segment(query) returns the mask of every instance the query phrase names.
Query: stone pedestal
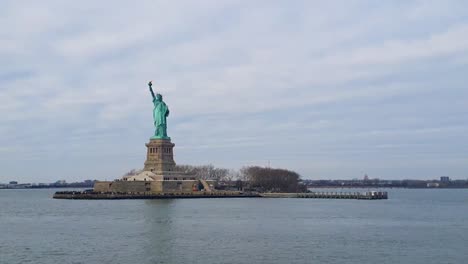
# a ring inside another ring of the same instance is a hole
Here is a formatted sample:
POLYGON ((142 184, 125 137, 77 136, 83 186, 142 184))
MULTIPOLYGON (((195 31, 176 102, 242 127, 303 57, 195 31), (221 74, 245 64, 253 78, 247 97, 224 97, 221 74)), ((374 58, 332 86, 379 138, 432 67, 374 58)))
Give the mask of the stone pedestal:
POLYGON ((173 156, 173 149, 175 145, 168 139, 150 139, 150 142, 146 144, 147 150, 147 156, 146 160, 144 164, 144 171, 150 171, 156 174, 161 174, 164 172, 173 172, 175 168, 175 162, 173 156))
MULTIPOLYGON (((128 193, 146 193, 150 192, 155 193, 165 193, 192 192, 197 190, 200 182, 196 175, 175 170, 175 162, 173 156, 173 149, 175 145, 168 139, 150 139, 150 142, 146 144, 147 150, 147 155, 143 171, 136 175, 124 176, 121 180, 100 182, 96 182, 94 186, 94 191, 99 192, 128 193)), ((207 190, 205 186, 205 191, 207 190)))

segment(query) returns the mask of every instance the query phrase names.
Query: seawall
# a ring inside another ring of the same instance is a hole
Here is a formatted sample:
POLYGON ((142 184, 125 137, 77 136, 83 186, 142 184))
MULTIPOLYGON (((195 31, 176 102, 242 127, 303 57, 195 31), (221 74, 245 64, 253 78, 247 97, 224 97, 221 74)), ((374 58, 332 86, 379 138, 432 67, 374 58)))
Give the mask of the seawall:
POLYGON ((52 198, 57 199, 95 200, 110 200, 133 199, 185 199, 208 198, 289 198, 304 198, 327 199, 347 199, 370 200, 375 200, 388 199, 388 195, 387 192, 378 192, 374 191, 364 192, 322 192, 300 193, 258 193, 250 192, 246 193, 242 192, 224 192, 220 191, 210 192, 189 192, 153 193, 149 192, 141 193, 124 193, 98 192, 86 191, 82 192, 76 191, 63 191, 61 192, 56 192, 52 198))

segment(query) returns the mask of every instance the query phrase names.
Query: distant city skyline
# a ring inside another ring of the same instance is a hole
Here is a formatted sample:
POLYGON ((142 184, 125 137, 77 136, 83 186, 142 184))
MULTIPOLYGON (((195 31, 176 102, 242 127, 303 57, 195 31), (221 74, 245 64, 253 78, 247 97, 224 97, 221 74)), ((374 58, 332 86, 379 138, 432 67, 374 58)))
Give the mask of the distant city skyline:
POLYGON ((153 135, 152 106, 147 84, 152 79, 155 92, 162 93, 171 110, 168 120, 168 133, 175 145, 175 159, 178 164, 206 164, 235 169, 248 165, 279 167, 297 171, 305 179, 351 179, 364 177, 386 179, 438 179, 444 175, 456 180, 468 178, 468 36, 467 1, 183 1, 172 2, 158 1, 81 1, 72 3, 59 1, 24 2, 7 0, 2 2, 0 10, 0 134, 0 182, 49 182, 61 179, 71 182, 89 179, 112 180, 135 168, 142 168, 145 157, 145 143, 153 135))

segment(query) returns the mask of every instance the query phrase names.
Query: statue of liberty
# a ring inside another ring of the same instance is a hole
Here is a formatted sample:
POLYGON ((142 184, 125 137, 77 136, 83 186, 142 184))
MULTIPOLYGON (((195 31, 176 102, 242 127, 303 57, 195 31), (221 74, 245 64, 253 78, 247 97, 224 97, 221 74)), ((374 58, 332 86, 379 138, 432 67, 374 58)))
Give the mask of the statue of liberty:
POLYGON ((167 124, 166 119, 169 114, 169 109, 165 102, 163 101, 162 96, 161 94, 156 94, 156 97, 155 95, 152 88, 152 84, 151 80, 148 84, 153 100, 154 107, 153 111, 153 115, 155 130, 155 134, 150 138, 153 139, 169 139, 171 138, 167 136, 167 124))

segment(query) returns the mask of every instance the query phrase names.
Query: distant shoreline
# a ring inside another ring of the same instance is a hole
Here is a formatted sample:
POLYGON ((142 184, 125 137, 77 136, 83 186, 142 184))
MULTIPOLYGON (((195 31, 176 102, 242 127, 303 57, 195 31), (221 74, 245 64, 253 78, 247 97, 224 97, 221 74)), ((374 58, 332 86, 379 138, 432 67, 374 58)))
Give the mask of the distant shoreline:
MULTIPOLYGON (((314 187, 316 186, 312 187, 307 187, 307 189, 366 189, 370 188, 375 189, 468 189, 468 187, 390 187, 368 186, 342 186, 344 187, 338 186, 320 186, 314 187)), ((83 189, 91 189, 94 187, 92 186, 48 186, 44 187, 40 186, 42 187, 28 187, 6 188, 0 188, 0 190, 19 190, 42 189, 62 189, 66 188, 83 189)))
POLYGON ((468 189, 468 187, 458 186, 460 187, 400 187, 396 187, 376 186, 313 186, 311 187, 309 186, 306 188, 311 189, 361 189, 367 188, 378 189, 468 189))
POLYGON ((41 187, 43 186, 39 186, 35 187, 11 187, 13 188, 0 187, 0 190, 19 190, 38 189, 56 189, 71 188, 82 189, 89 188, 93 188, 93 186, 49 186, 41 187))

